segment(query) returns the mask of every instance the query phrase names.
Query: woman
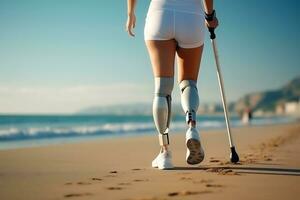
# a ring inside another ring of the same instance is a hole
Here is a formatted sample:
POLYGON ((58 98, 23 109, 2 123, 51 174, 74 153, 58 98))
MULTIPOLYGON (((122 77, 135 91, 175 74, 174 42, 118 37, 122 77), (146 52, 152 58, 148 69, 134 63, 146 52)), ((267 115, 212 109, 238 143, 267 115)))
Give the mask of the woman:
MULTIPOLYGON (((199 134, 196 128, 196 113, 198 108, 199 102, 197 87, 197 80, 203 48, 205 28, 205 21, 207 27, 216 28, 218 23, 213 6, 213 0, 183 0, 152 0, 150 4, 146 19, 144 31, 144 36, 151 62, 155 79, 155 91, 153 103, 153 117, 158 133, 161 149, 158 155, 152 162, 152 167, 156 167, 160 169, 168 169, 173 168, 171 157, 171 153, 168 147, 169 143, 168 133, 171 113, 171 94, 173 89, 174 79, 174 68, 175 56, 177 53, 178 77, 178 81, 181 92, 181 103, 186 116, 186 121, 188 128, 186 134, 186 143, 187 149, 186 160, 188 164, 199 164, 204 158, 204 152, 201 146, 199 134)), ((133 30, 136 21, 135 12, 136 0, 127 0, 128 8, 128 16, 126 28, 129 35, 134 36, 133 30)))

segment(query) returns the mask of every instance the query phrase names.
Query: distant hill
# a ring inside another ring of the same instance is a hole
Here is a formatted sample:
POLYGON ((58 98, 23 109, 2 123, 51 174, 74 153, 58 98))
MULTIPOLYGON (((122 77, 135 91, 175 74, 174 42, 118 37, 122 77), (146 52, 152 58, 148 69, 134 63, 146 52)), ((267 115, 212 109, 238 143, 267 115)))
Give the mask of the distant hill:
POLYGON ((285 85, 283 87, 276 90, 272 90, 263 92, 257 92, 246 95, 238 100, 234 105, 233 108, 235 111, 239 112, 246 108, 246 107, 250 107, 253 111, 259 110, 266 111, 274 111, 276 106, 276 105, 289 101, 295 101, 299 100, 300 96, 300 76, 299 76, 294 79, 285 85))
MULTIPOLYGON (((258 110, 267 111, 274 111, 276 106, 276 105, 289 101, 298 100, 300 96, 300 76, 299 76, 288 83, 281 88, 274 90, 259 92, 251 93, 246 95, 235 102, 230 103, 228 107, 231 112, 239 113, 245 109, 245 108, 250 107, 254 111, 258 110)), ((133 103, 131 104, 97 106, 86 108, 81 110, 76 114, 81 114, 96 115, 100 114, 125 115, 152 115, 152 103, 133 103)), ((208 114, 221 113, 223 112, 223 108, 221 104, 201 104, 198 111, 202 114, 208 114)), ((178 115, 176 114, 182 115, 183 111, 180 104, 172 103, 172 115, 178 115)))

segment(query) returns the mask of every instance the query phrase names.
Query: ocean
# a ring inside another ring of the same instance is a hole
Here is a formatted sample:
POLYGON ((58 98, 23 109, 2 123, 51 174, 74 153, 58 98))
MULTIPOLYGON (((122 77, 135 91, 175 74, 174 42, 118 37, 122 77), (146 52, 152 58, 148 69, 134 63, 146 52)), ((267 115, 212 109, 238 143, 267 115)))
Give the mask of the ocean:
MULTIPOLYGON (((123 137, 138 136, 150 134, 157 134, 151 115, 0 115, 0 149, 11 149, 25 147, 41 146, 45 145, 76 142, 86 140, 102 139, 116 137, 123 137)), ((217 129, 225 128, 224 115, 200 115, 196 117, 198 121, 197 125, 200 130, 217 129)), ((295 119, 287 117, 256 117, 250 123, 254 125, 262 125, 284 123, 292 122, 295 119)), ((172 119, 170 127, 170 134, 184 132, 186 128, 185 120, 184 116, 172 116, 172 119)), ((244 126, 238 117, 231 117, 231 123, 232 127, 244 126)))

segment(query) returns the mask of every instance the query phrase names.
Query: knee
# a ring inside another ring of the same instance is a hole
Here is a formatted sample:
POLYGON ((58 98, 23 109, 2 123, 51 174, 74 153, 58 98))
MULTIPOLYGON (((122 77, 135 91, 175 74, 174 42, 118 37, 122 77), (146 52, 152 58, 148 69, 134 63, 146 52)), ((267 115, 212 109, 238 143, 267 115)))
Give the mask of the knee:
POLYGON ((172 77, 155 77, 155 96, 161 96, 165 97, 171 94, 173 90, 174 84, 174 78, 172 77))
POLYGON ((167 109, 168 105, 169 106, 171 99, 171 94, 173 90, 174 84, 174 78, 172 77, 155 77, 155 92, 153 104, 154 108, 159 109, 163 109, 161 108, 167 109))

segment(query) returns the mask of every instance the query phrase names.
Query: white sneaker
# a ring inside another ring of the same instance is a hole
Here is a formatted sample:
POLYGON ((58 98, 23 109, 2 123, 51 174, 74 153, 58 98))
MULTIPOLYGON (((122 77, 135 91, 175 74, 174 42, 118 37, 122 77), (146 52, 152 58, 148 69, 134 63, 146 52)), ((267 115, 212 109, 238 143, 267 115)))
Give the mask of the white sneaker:
POLYGON ((192 127, 191 127, 187 130, 186 135, 186 144, 187 148, 186 159, 187 163, 193 165, 198 164, 202 162, 204 158, 204 151, 202 147, 200 142, 200 138, 196 128, 192 127))
POLYGON ((160 152, 156 158, 152 161, 152 167, 157 168, 162 170, 165 169, 169 169, 174 168, 173 164, 172 163, 172 156, 170 151, 163 151, 165 152, 160 152))

